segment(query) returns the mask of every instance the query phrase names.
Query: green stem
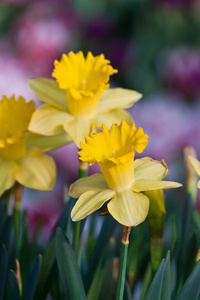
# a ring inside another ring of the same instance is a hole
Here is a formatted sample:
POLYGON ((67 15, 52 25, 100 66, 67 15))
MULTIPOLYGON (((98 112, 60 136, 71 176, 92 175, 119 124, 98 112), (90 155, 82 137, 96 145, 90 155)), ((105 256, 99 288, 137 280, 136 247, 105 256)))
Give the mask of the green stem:
POLYGON ((124 290, 125 284, 126 266, 127 262, 127 258, 129 242, 129 235, 131 228, 132 227, 129 227, 123 226, 123 236, 121 242, 121 249, 120 256, 119 267, 117 283, 117 287, 116 296, 115 300, 123 300, 124 290))
MULTIPOLYGON (((81 225, 81 221, 77 221, 75 224, 74 232, 74 236, 73 247, 75 251, 77 247, 79 242, 80 232, 81 225)), ((83 162, 79 160, 79 167, 78 174, 78 178, 82 178, 87 177, 88 171, 88 163, 83 162)))
POLYGON ((78 178, 83 178, 87 177, 88 173, 88 163, 84 162, 79 160, 79 167, 78 174, 78 178))
POLYGON ((16 183, 14 187, 14 192, 15 200, 13 213, 15 228, 15 232, 17 248, 17 255, 18 255, 20 250, 21 244, 21 203, 23 195, 23 186, 17 183, 16 183))

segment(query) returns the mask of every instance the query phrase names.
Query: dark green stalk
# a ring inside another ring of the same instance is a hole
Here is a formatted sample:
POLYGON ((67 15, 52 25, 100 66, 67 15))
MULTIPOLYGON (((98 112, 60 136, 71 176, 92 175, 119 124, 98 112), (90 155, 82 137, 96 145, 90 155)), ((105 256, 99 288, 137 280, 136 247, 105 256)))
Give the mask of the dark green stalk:
MULTIPOLYGON (((75 224, 74 231, 74 236, 73 247, 75 251, 77 247, 79 242, 80 232, 81 225, 81 221, 77 221, 75 224)), ((79 180, 81 178, 87 177, 88 171, 88 163, 83 162, 79 160, 79 165, 78 176, 79 180)))
POLYGON ((120 256, 119 267, 117 283, 117 288, 115 300, 123 300, 124 290, 125 284, 126 266, 127 262, 127 258, 129 242, 129 236, 131 228, 132 227, 123 226, 123 236, 121 242, 121 249, 120 256))

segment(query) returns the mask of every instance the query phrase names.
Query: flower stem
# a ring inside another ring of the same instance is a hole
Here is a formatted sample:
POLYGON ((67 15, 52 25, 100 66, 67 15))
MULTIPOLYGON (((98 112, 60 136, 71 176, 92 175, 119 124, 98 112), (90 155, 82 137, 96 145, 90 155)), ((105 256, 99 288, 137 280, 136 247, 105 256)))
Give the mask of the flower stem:
POLYGON ((14 195, 15 199, 13 215, 14 216, 15 232, 17 244, 17 249, 18 255, 21 245, 21 203, 23 195, 23 186, 18 183, 16 183, 14 187, 14 195))
POLYGON ((123 230, 122 228, 123 234, 121 242, 121 249, 120 256, 119 267, 117 283, 117 287, 116 296, 115 300, 123 300, 124 291, 125 281, 126 267, 128 250, 129 240, 129 236, 131 229, 131 227, 123 226, 123 230))
MULTIPOLYGON (((75 224, 74 232, 74 236, 73 247, 75 251, 77 247, 78 246, 80 233, 81 221, 77 221, 75 224)), ((78 174, 78 178, 82 178, 87 177, 88 171, 88 163, 83 162, 79 160, 79 167, 78 174)))
POLYGON ((88 163, 84 162, 79 160, 79 167, 78 174, 78 178, 82 178, 87 177, 88 173, 88 163))

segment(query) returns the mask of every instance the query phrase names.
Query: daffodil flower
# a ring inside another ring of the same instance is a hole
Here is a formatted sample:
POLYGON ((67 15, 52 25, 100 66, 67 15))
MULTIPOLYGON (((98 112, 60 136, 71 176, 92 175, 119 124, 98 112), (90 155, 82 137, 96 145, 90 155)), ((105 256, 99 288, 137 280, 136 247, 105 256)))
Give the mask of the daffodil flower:
MULTIPOLYGON (((200 161, 194 157, 192 156, 188 156, 188 160, 192 167, 198 177, 200 177, 200 161)), ((200 179, 197 184, 197 185, 200 190, 200 179)))
POLYGON ((91 165, 96 162, 99 164, 102 174, 95 174, 85 178, 77 180, 71 187, 69 192, 70 196, 78 199, 72 210, 71 215, 73 221, 78 221, 97 210, 106 202, 110 200, 107 205, 108 212, 121 224, 127 226, 135 226, 144 221, 148 213, 149 207, 149 198, 141 192, 146 191, 170 188, 175 188, 181 186, 179 183, 167 181, 161 181, 167 173, 167 167, 164 161, 160 162, 147 157, 134 160, 134 151, 141 153, 148 143, 148 136, 144 133, 142 128, 136 129, 135 124, 129 125, 123 120, 120 125, 113 124, 109 131, 104 124, 102 132, 90 135, 85 138, 86 142, 81 142, 80 160, 87 162, 91 165))
POLYGON ((60 146, 67 142, 67 134, 63 135, 58 138, 41 137, 43 136, 30 133, 27 129, 32 115, 35 109, 34 106, 34 102, 32 101, 26 103, 25 99, 20 96, 17 101, 14 96, 10 98, 4 96, 0 102, 0 195, 13 186, 16 181, 27 187, 42 190, 52 190, 56 176, 56 168, 53 159, 49 156, 42 154, 44 152, 60 146))
POLYGON ((79 149, 80 141, 84 141, 84 136, 96 132, 101 127, 103 123, 110 129, 112 123, 116 123, 120 124, 121 120, 125 120, 129 124, 133 123, 132 116, 123 108, 129 108, 143 96, 135 91, 118 88, 109 88, 108 82, 111 75, 117 72, 110 64, 110 61, 105 59, 104 55, 93 56, 90 51, 85 59, 81 51, 76 54, 71 52, 67 55, 63 54, 60 62, 55 60, 55 68, 52 74, 56 79, 37 78, 30 81, 30 88, 33 89, 36 95, 42 102, 46 103, 38 108, 33 115, 32 119, 29 126, 29 130, 33 132, 49 136, 60 134, 64 131, 70 136, 79 149))

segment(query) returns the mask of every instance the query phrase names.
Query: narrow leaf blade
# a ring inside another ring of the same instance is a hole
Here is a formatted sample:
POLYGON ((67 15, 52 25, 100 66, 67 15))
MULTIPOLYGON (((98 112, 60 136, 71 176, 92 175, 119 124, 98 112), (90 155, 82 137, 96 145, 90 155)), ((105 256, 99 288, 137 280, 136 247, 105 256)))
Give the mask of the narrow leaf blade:
POLYGON ((77 263, 75 254, 70 244, 68 239, 64 233, 61 228, 57 228, 56 235, 56 257, 60 276, 64 292, 66 298, 72 300, 86 300, 86 297, 84 288, 82 280, 79 269, 77 263))
POLYGON ((33 261, 29 269, 28 274, 26 280, 25 286, 23 290, 23 300, 32 300, 34 296, 36 286, 38 279, 39 274, 41 266, 41 257, 39 254, 33 261))

